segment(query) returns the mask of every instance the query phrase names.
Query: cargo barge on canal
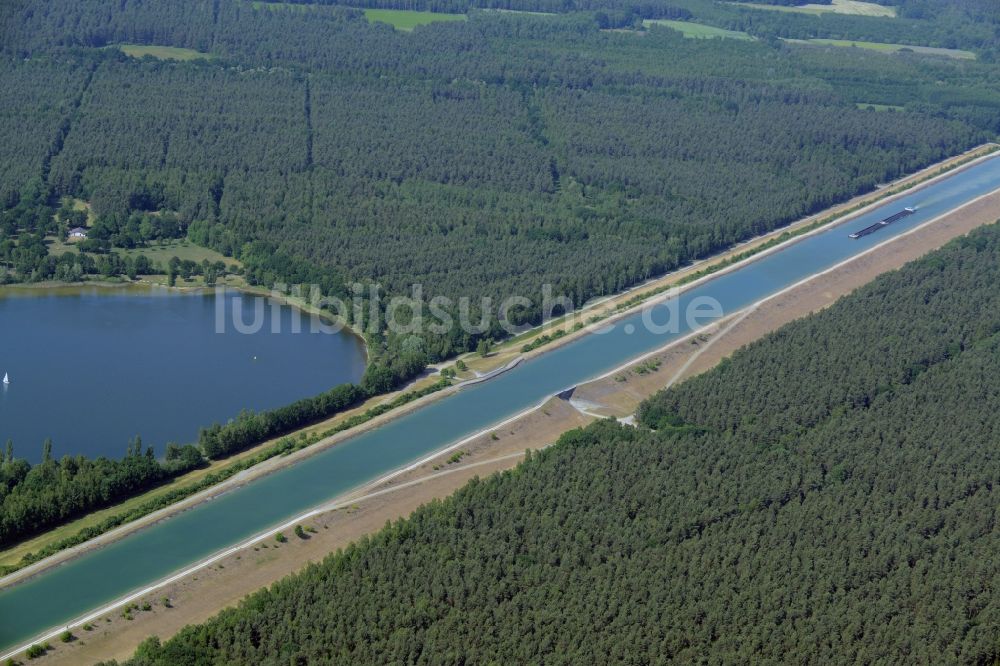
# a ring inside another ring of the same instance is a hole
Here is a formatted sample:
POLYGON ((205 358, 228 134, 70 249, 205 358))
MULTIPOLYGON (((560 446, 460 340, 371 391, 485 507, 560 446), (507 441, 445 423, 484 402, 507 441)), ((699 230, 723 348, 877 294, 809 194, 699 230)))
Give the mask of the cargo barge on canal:
POLYGON ((915 213, 916 209, 912 207, 905 207, 904 209, 870 226, 848 235, 851 239, 857 239, 868 235, 875 232, 884 227, 915 213))

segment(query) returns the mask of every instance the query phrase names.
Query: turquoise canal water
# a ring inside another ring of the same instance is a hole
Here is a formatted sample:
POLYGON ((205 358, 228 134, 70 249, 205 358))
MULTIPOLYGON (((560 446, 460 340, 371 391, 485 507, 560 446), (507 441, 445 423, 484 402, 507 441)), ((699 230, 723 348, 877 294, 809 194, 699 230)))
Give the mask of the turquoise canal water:
POLYGON ((12 383, 0 386, 0 443, 13 439, 16 456, 38 462, 44 439, 53 439, 53 455, 123 456, 130 439, 137 435, 162 454, 165 442, 195 442, 199 427, 230 419, 246 408, 259 410, 277 407, 325 391, 340 383, 359 380, 365 368, 364 344, 354 335, 313 333, 310 317, 291 307, 232 292, 185 294, 163 289, 82 287, 50 291, 33 289, 0 289, 0 376, 8 372, 12 383))
MULTIPOLYGON (((589 336, 527 362, 498 377, 438 401, 287 468, 0 593, 0 644, 13 646, 180 569, 208 555, 387 472, 540 402, 547 396, 616 367, 631 358, 654 349, 688 332, 686 321, 673 330, 653 332, 643 325, 641 314, 620 320, 602 334, 589 336)), ((695 299, 706 296, 717 300, 726 312, 735 311, 976 197, 1000 187, 1000 159, 992 159, 850 222, 803 240, 783 250, 691 289, 680 298, 681 311, 695 299), (919 206, 918 213, 859 241, 848 238, 848 233, 886 217, 905 206, 919 206)), ((668 307, 654 308, 652 320, 664 325, 668 307)))

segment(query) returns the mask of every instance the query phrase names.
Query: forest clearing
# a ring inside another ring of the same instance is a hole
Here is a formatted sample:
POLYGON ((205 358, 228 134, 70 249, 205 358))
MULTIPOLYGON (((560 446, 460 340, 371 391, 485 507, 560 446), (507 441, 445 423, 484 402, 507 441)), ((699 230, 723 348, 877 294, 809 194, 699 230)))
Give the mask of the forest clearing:
POLYGON ((468 20, 464 14, 450 14, 437 12, 393 9, 364 9, 365 15, 370 22, 386 23, 401 31, 411 31, 418 26, 431 24, 436 22, 459 21, 468 20))
POLYGON ((821 4, 783 5, 760 3, 738 3, 758 9, 818 15, 827 14, 837 14, 876 17, 896 17, 896 7, 858 0, 833 0, 828 4, 821 4))

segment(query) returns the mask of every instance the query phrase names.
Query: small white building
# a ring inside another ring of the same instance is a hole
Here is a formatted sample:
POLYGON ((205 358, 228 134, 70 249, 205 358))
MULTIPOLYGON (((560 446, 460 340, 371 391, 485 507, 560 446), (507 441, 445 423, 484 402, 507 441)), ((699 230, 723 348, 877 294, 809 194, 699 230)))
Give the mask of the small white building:
POLYGON ((85 228, 77 227, 70 230, 68 234, 69 239, 74 240, 81 240, 87 238, 87 232, 85 228))

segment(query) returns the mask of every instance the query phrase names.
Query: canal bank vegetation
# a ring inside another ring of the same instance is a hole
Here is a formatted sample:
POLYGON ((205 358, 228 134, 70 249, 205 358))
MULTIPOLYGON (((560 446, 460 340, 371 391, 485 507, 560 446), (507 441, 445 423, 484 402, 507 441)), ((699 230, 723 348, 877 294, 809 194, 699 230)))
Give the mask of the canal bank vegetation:
POLYGON ((245 411, 224 425, 216 424, 201 430, 198 441, 198 447, 205 456, 215 459, 222 458, 278 436, 283 435, 309 424, 314 423, 353 406, 368 396, 360 387, 352 384, 344 384, 313 398, 307 398, 278 409, 257 413, 245 411))
POLYGON ((745 348, 715 369, 647 401, 637 429, 608 420, 565 434, 554 447, 529 455, 515 471, 475 480, 448 499, 433 502, 375 534, 255 594, 204 624, 188 627, 166 642, 151 637, 128 664, 306 662, 336 660, 359 664, 421 661, 429 653, 497 663, 556 660, 577 663, 601 653, 607 662, 843 662, 891 660, 904 652, 915 661, 989 663, 996 661, 994 571, 988 565, 998 548, 995 444, 1000 428, 1000 291, 1000 226, 992 225, 956 242, 745 348))
MULTIPOLYGON (((33 478, 23 489, 12 483, 21 508, 22 524, 30 520, 38 521, 54 511, 67 510, 66 493, 76 491, 74 486, 106 488, 114 475, 108 468, 116 469, 134 483, 134 493, 141 493, 104 511, 98 510, 107 504, 98 500, 90 507, 88 516, 65 527, 51 530, 48 538, 32 541, 30 550, 15 547, 3 553, 17 553, 17 559, 6 557, 0 567, 0 574, 9 574, 68 548, 78 545, 205 491, 273 458, 290 455, 340 433, 357 427, 419 399, 451 386, 451 381, 442 378, 400 393, 388 400, 372 404, 318 428, 305 429, 249 450, 246 455, 230 452, 231 458, 207 459, 199 447, 169 445, 166 463, 157 463, 149 450, 139 456, 133 452, 141 450, 141 441, 133 442, 125 459, 119 463, 102 458, 91 463, 81 456, 76 459, 66 457, 54 466, 48 458, 35 467, 13 456, 12 445, 8 445, 5 459, 18 476, 33 478), (104 468, 104 475, 98 473, 76 479, 71 478, 79 468, 104 468), (59 478, 60 488, 40 489, 37 482, 50 481, 59 478), (144 473, 127 475, 126 471, 139 466, 144 473), (152 489, 145 493, 140 486, 144 479, 152 489), (53 502, 55 507, 41 506, 47 500, 53 502)), ((246 428, 237 428, 234 433, 244 433, 246 428)), ((24 531, 12 538, 24 538, 24 531)), ((265 414, 260 421, 267 422, 269 417, 265 414)), ((7 463, 0 470, 6 475, 7 463)), ((329 393, 337 393, 345 389, 335 389, 329 393)), ((212 427, 215 438, 219 431, 212 427)))
POLYGON ((184 485, 92 523, 71 534, 47 541, 41 548, 22 554, 17 562, 0 566, 0 571, 9 573, 62 549, 77 544, 197 493, 265 460, 290 453, 450 385, 450 380, 444 377, 371 406, 363 412, 345 418, 328 430, 305 432, 307 428, 397 389, 426 368, 426 357, 413 346, 388 358, 384 351, 371 355, 360 384, 343 384, 317 396, 305 398, 283 407, 261 412, 244 411, 223 425, 218 423, 201 429, 196 445, 167 444, 165 458, 157 461, 151 448, 140 453, 141 444, 130 443, 126 456, 120 461, 66 456, 57 461, 51 458, 52 442, 46 442, 44 460, 36 466, 14 456, 13 442, 8 442, 0 471, 0 548, 6 548, 70 521, 137 496, 184 477, 188 473, 300 430, 298 437, 281 439, 274 445, 199 478, 196 483, 184 485))
POLYGON ((165 461, 157 461, 151 448, 143 449, 141 440, 137 439, 129 445, 125 456, 119 462, 102 457, 92 460, 82 456, 63 456, 57 459, 52 456, 53 442, 44 442, 42 462, 34 465, 15 457, 13 443, 8 440, 0 470, 0 548, 5 548, 20 540, 43 531, 91 511, 121 501, 205 464, 201 452, 194 446, 168 446, 165 461))

